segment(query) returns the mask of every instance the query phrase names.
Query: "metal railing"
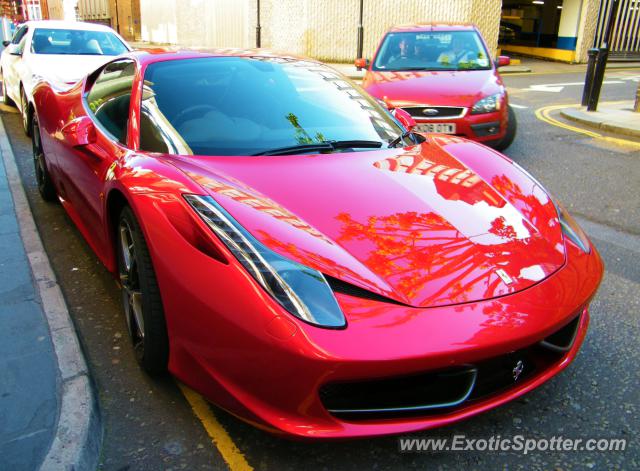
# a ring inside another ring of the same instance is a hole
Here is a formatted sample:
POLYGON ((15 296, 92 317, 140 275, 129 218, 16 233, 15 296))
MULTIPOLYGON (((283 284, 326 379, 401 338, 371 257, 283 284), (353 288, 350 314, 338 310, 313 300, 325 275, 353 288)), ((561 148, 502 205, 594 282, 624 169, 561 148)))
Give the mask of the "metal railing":
MULTIPOLYGON (((640 0, 618 0, 619 6, 615 14, 609 47, 609 52, 610 58, 621 59, 640 59, 640 0)), ((610 12, 613 7, 614 0, 602 0, 601 3, 597 23, 597 27, 593 47, 598 48, 602 47, 605 40, 606 27, 610 12)))

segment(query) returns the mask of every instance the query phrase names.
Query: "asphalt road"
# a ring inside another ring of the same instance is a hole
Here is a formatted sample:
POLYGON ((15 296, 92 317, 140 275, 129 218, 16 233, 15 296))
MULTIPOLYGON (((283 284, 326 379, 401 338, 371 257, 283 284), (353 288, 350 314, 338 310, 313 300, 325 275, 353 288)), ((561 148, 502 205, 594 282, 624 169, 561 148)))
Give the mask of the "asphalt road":
MULTIPOLYGON (((529 86, 582 82, 582 73, 571 74, 506 76, 506 80, 519 122, 518 138, 506 153, 538 178, 583 224, 605 260, 607 272, 591 310, 592 320, 589 333, 578 357, 566 371, 521 399, 457 425, 414 436, 450 438, 460 434, 469 438, 510 437, 520 434, 532 438, 549 438, 556 435, 575 438, 624 438, 628 440, 625 452, 533 452, 525 456, 514 452, 475 452, 399 453, 397 437, 330 443, 300 443, 274 438, 243 423, 212 406, 212 410, 250 466, 259 469, 272 470, 484 468, 535 469, 640 469, 639 337, 640 285, 640 147, 609 144, 538 120, 534 113, 537 108, 553 104, 573 104, 580 100, 581 86, 567 85, 559 92, 532 90, 529 86)), ((18 115, 5 111, 2 116, 18 161, 24 185, 44 243, 74 319, 96 383, 105 428, 102 470, 223 469, 228 467, 173 379, 152 380, 139 371, 128 343, 118 292, 114 283, 58 204, 45 204, 37 194, 32 166, 30 142, 21 131, 18 115)), ((631 99, 640 70, 608 73, 614 83, 605 85, 602 100, 631 99)))

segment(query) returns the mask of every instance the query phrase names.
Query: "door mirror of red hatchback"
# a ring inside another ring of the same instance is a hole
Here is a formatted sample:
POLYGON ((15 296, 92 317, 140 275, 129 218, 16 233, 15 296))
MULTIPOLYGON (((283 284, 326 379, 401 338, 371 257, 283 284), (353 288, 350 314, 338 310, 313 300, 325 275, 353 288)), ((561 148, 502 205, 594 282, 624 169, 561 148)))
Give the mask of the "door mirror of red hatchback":
POLYGON ((356 68, 359 70, 365 69, 369 67, 369 60, 367 59, 361 58, 357 58, 354 63, 356 68))
POLYGON ((88 116, 82 116, 70 122, 62 128, 62 132, 68 145, 72 147, 82 147, 94 143, 96 140, 96 133, 95 126, 92 121, 88 116))
POLYGON ((412 116, 408 112, 400 108, 396 108, 392 110, 393 116, 406 128, 406 130, 410 131, 416 126, 416 122, 412 116))
POLYGON ((510 58, 511 57, 502 55, 497 58, 496 65, 498 67, 506 66, 510 65, 510 58))

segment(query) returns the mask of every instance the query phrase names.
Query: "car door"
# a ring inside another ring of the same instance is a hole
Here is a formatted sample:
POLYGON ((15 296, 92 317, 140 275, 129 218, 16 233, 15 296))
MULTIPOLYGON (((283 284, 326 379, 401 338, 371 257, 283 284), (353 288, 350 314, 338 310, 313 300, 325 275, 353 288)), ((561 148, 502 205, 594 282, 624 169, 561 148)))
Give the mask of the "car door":
POLYGON ((27 25, 22 25, 15 33, 10 43, 3 54, 2 67, 3 79, 5 81, 5 87, 9 97, 13 99, 16 103, 19 103, 19 85, 18 66, 22 60, 22 53, 26 44, 27 36, 29 29, 27 25))
MULTIPOLYGON (((87 145, 75 146, 71 145, 64 139, 57 155, 58 166, 67 203, 72 206, 72 216, 96 252, 100 254, 108 247, 107 234, 103 224, 103 204, 105 180, 109 169, 128 152, 126 146, 131 94, 135 72, 135 62, 129 59, 113 61, 103 67, 83 97, 84 110, 92 120, 95 127, 95 141, 87 145)), ((80 117, 65 124, 60 130, 62 136, 69 131, 80 117)))

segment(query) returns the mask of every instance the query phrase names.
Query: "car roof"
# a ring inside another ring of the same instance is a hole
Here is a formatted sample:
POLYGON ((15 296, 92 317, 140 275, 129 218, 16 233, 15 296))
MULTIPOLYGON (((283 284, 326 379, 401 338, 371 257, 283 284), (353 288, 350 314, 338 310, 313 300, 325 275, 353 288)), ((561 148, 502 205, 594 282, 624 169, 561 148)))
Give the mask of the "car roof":
POLYGON ((29 21, 24 23, 30 27, 53 29, 68 29, 73 30, 96 31, 105 31, 114 32, 114 30, 108 26, 102 24, 74 21, 52 20, 39 20, 37 21, 29 21))
POLYGON ((442 31, 475 30, 477 29, 475 25, 471 23, 464 23, 433 22, 429 23, 414 23, 394 26, 389 29, 388 32, 419 32, 442 31))
POLYGON ((128 54, 142 64, 147 64, 170 60, 177 60, 206 57, 242 57, 247 58, 256 57, 281 59, 285 61, 301 61, 322 64, 321 62, 310 58, 259 48, 259 49, 223 48, 218 49, 212 48, 192 48, 170 47, 158 47, 140 48, 128 54))

